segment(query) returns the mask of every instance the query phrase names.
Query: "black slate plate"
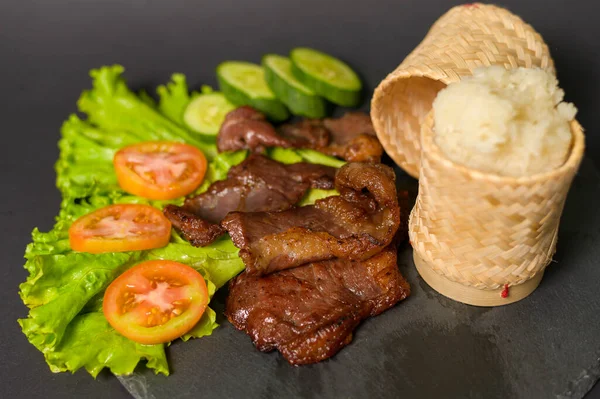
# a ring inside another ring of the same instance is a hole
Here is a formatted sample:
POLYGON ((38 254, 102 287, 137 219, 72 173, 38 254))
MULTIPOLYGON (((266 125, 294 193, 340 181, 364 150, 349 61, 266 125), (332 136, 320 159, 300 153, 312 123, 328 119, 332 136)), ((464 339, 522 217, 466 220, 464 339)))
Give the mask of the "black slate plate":
MULTIPOLYGON (((331 359, 315 365, 292 367, 277 353, 264 354, 256 351, 246 334, 237 331, 226 321, 212 336, 184 344, 176 344, 169 348, 173 374, 167 378, 144 371, 120 380, 136 398, 191 398, 200 395, 211 397, 255 397, 264 398, 295 397, 384 398, 413 397, 488 398, 581 397, 600 376, 600 296, 596 295, 600 272, 597 261, 600 257, 600 209, 596 206, 600 193, 600 178, 592 163, 587 159, 575 181, 567 203, 559 238, 559 250, 552 265, 547 270, 541 285, 531 296, 513 305, 493 308, 474 307, 457 303, 436 293, 420 278, 414 267, 411 248, 406 242, 400 250, 399 267, 413 287, 413 294, 405 301, 377 317, 368 320, 359 327, 352 344, 331 359)), ((401 174, 400 185, 412 189, 415 181, 401 174)), ((217 309, 223 309, 224 292, 216 298, 217 309)))
MULTIPOLYGON (((215 84, 214 67, 227 58, 257 61, 267 52, 286 53, 292 46, 310 45, 345 59, 363 75, 368 93, 413 49, 423 37, 431 23, 459 0, 424 0, 412 2, 393 0, 348 1, 340 0, 223 0, 215 2, 187 0, 52 0, 4 0, 0 2, 0 109, 3 143, 0 172, 3 190, 0 200, 0 222, 2 226, 0 282, 0 302, 4 316, 0 328, 0 398, 129 397, 117 379, 103 372, 95 382, 83 370, 73 375, 51 373, 37 350, 26 341, 15 320, 27 314, 17 295, 17 285, 25 279, 22 256, 32 228, 50 229, 59 204, 52 166, 56 159, 60 124, 74 110, 80 91, 90 86, 87 70, 104 64, 121 63, 127 67, 126 75, 132 87, 152 89, 178 70, 187 74, 192 85, 215 84)), ((288 366, 277 353, 263 354, 256 351, 245 334, 235 331, 226 323, 210 337, 169 348, 172 376, 165 378, 144 372, 126 384, 143 381, 134 391, 154 398, 213 397, 424 397, 546 398, 556 396, 581 397, 598 376, 600 341, 598 293, 600 230, 597 202, 599 191, 600 140, 595 132, 600 126, 598 107, 600 56, 596 46, 600 30, 596 17, 599 5, 596 0, 502 0, 500 4, 509 7, 541 32, 551 48, 561 85, 580 111, 578 118, 587 131, 588 157, 574 185, 563 220, 555 263, 550 267, 539 289, 527 300, 504 308, 484 309, 457 304, 433 293, 415 274, 409 250, 402 252, 401 267, 414 287, 413 296, 403 304, 361 325, 352 344, 331 360, 318 365, 295 368, 288 366)), ((405 177, 401 182, 414 188, 415 181, 405 177)))

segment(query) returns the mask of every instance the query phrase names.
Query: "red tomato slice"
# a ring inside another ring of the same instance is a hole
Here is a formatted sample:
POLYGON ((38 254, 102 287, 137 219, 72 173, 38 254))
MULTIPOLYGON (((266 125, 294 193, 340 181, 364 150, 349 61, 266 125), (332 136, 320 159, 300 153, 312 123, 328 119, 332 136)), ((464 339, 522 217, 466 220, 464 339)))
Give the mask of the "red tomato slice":
POLYGON ((93 253, 118 252, 149 249, 162 247, 168 244, 170 237, 171 223, 160 210, 148 205, 126 204, 119 204, 105 207, 83 216, 76 220, 69 229, 69 236, 71 248, 76 251, 93 253))
POLYGON ((145 142, 123 148, 116 153, 113 162, 119 184, 126 192, 146 198, 157 200, 165 200, 180 197, 191 193, 200 185, 206 172, 207 162, 203 153, 195 147, 185 144, 170 142, 145 142))
POLYGON ((111 283, 105 292, 103 304, 104 315, 113 328, 126 337, 142 344, 155 344, 169 342, 185 334, 197 324, 206 309, 209 299, 206 283, 201 274, 189 266, 176 262, 164 260, 155 260, 141 263, 126 271, 111 283))

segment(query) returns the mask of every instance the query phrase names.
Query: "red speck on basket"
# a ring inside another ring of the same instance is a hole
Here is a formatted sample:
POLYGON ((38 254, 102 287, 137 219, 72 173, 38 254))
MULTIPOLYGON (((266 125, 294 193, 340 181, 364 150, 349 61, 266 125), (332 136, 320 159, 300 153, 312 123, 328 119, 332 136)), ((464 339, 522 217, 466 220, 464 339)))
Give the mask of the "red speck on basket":
POLYGON ((504 288, 501 293, 501 297, 503 298, 507 298, 509 294, 509 285, 505 283, 504 288))
POLYGON ((463 5, 465 6, 463 7, 472 8, 477 8, 480 6, 476 3, 468 3, 463 5))

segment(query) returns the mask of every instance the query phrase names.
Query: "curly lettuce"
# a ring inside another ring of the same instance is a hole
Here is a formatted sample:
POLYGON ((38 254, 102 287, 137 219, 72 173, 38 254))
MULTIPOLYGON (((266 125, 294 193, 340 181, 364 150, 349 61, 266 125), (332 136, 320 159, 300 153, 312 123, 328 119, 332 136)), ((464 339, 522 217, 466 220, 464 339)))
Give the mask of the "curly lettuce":
MULTIPOLYGON (((244 269, 244 265, 238 255, 238 250, 226 236, 209 246, 200 248, 193 247, 173 233, 173 241, 165 247, 151 250, 119 253, 91 254, 71 251, 68 238, 68 227, 77 217, 112 203, 135 202, 147 203, 144 199, 115 193, 112 197, 91 197, 65 205, 58 217, 54 229, 43 234, 36 229, 32 234, 33 242, 28 245, 25 256, 27 260, 25 267, 29 272, 29 277, 20 287, 20 294, 23 301, 30 309, 28 317, 19 321, 24 333, 32 344, 42 352, 53 370, 65 369, 71 372, 84 365, 88 371, 98 369, 99 365, 88 363, 75 367, 75 363, 66 361, 60 366, 52 362, 69 358, 63 352, 69 353, 71 335, 80 342, 89 337, 88 345, 98 347, 92 335, 87 336, 78 329, 86 327, 89 323, 78 322, 83 314, 95 312, 101 314, 101 297, 107 285, 126 269, 142 261, 154 259, 167 259, 187 264, 199 271, 207 280, 210 295, 244 269)), ((217 326, 215 312, 209 309, 195 328, 183 337, 184 340, 209 335, 217 326)), ((118 364, 106 363, 113 373, 122 374, 118 364)), ((122 356, 131 356, 121 348, 122 356)), ((112 335, 105 331, 104 338, 112 335)), ((159 372, 164 372, 169 368, 162 368, 159 372)), ((166 364, 165 360, 156 364, 166 364)), ((104 330, 111 330, 109 325, 104 330)), ((151 362, 146 366, 152 368, 151 362)), ((111 351, 115 348, 104 348, 111 351)), ((118 339, 113 337, 110 342, 118 339)))
MULTIPOLYGON (((33 231, 31 244, 27 246, 25 268, 30 275, 20 287, 20 297, 30 309, 27 318, 19 320, 22 330, 32 344, 41 351, 53 371, 75 371, 83 366, 94 376, 106 366, 115 374, 130 374, 140 361, 146 360, 146 365, 157 372, 168 374, 168 366, 164 352, 164 345, 144 346, 131 341, 114 331, 103 317, 101 306, 104 289, 121 273, 138 262, 151 259, 166 259, 178 261, 196 268, 207 279, 210 295, 243 269, 243 263, 237 255, 238 250, 226 237, 205 248, 193 248, 174 233, 171 243, 165 247, 153 250, 118 253, 92 254, 75 252, 70 249, 67 230, 74 220, 94 210, 114 203, 143 203, 162 208, 167 201, 152 201, 128 194, 120 189, 112 164, 115 152, 124 146, 148 140, 167 140, 182 141, 199 147, 211 157, 203 189, 216 180, 224 178, 230 167, 242 161, 246 156, 245 152, 216 155, 216 145, 195 138, 194 134, 176 125, 160 112, 149 96, 138 97, 129 90, 121 77, 122 67, 114 66, 92 71, 94 88, 81 96, 79 103, 80 109, 87 113, 87 121, 72 114, 63 125, 59 143, 60 155, 55 167, 57 174, 56 184, 63 197, 55 226, 50 232, 33 231)), ((200 322, 181 339, 186 340, 211 334, 217 326, 215 312, 209 307, 200 322)), ((168 202, 181 203, 183 198, 168 202)))
POLYGON ((132 373, 140 361, 146 360, 146 367, 154 370, 156 374, 161 373, 165 375, 170 374, 164 344, 154 345, 143 345, 130 340, 116 332, 108 323, 102 312, 92 312, 79 315, 71 321, 64 334, 64 338, 55 350, 44 355, 52 372, 73 372, 83 367, 95 378, 103 368, 108 368, 114 375, 126 375, 132 373))
MULTIPOLYGON (((104 367, 117 375, 130 374, 141 361, 156 372, 168 375, 169 371, 164 345, 141 345, 120 335, 108 324, 102 312, 102 299, 106 287, 125 270, 145 260, 164 259, 184 263, 198 270, 206 279, 210 295, 243 270, 244 266, 230 238, 225 236, 206 247, 193 247, 174 232, 168 246, 151 250, 116 253, 93 254, 71 251, 67 230, 76 219, 104 206, 121 203, 149 204, 161 209, 168 203, 182 204, 183 198, 167 201, 153 201, 126 193, 119 187, 112 163, 115 152, 127 145, 150 140, 168 140, 188 143, 202 149, 209 159, 205 180, 196 192, 203 192, 215 181, 225 179, 230 168, 247 158, 245 151, 218 154, 214 143, 186 129, 181 122, 182 112, 195 94, 189 93, 184 75, 175 74, 172 81, 158 90, 160 100, 157 104, 146 92, 136 95, 127 87, 122 77, 123 68, 119 65, 92 70, 93 89, 83 93, 78 103, 80 110, 88 115, 86 120, 72 114, 62 126, 59 144, 60 154, 55 167, 57 175, 56 184, 63 197, 55 225, 50 232, 33 231, 31 243, 27 246, 25 254, 28 279, 20 285, 19 295, 29 310, 27 317, 18 321, 30 342, 41 351, 52 372, 75 371, 84 367, 94 378, 104 367)), ((343 162, 309 150, 273 149, 267 155, 282 162, 290 163, 303 161, 338 166, 343 162)), ((182 337, 183 341, 208 335, 218 326, 215 312, 208 307, 200 322, 182 337)), ((303 200, 303 204, 332 194, 332 190, 311 190, 303 200)))
POLYGON ((171 76, 171 81, 164 85, 158 86, 156 91, 159 97, 158 108, 161 113, 172 121, 184 127, 183 115, 185 110, 192 99, 192 98, 199 93, 190 93, 188 87, 185 75, 180 73, 176 73, 171 76))
POLYGON ((147 100, 142 100, 128 88, 122 76, 124 68, 118 65, 91 70, 90 75, 93 79, 93 89, 84 91, 78 101, 78 109, 87 115, 88 121, 92 124, 112 132, 127 132, 138 136, 142 141, 161 140, 184 142, 196 146, 204 152, 208 159, 212 159, 216 154, 216 147, 214 143, 199 135, 195 134, 175 123, 148 104, 147 100))

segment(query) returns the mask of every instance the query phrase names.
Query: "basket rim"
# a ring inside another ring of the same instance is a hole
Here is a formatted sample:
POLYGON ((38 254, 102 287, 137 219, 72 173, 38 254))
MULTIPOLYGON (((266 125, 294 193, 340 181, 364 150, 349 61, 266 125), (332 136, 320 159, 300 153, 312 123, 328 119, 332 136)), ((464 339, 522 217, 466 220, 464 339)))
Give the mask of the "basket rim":
MULTIPOLYGON (((400 131, 387 131, 388 122, 391 111, 385 109, 385 99, 393 92, 394 88, 399 82, 418 77, 448 85, 453 82, 460 81, 462 77, 471 75, 471 73, 463 73, 452 67, 431 67, 427 59, 414 59, 423 51, 423 47, 433 45, 428 40, 446 19, 464 18, 481 20, 482 17, 507 18, 513 26, 513 30, 526 31, 528 40, 532 39, 541 43, 541 52, 540 65, 536 64, 529 66, 525 63, 525 67, 536 67, 546 69, 556 76, 556 69, 548 45, 538 31, 520 16, 513 13, 507 8, 493 4, 476 2, 471 4, 463 4, 455 5, 434 21, 419 44, 413 49, 393 71, 389 72, 377 86, 371 99, 371 116, 376 133, 385 150, 398 166, 411 176, 418 179, 420 175, 420 166, 419 159, 422 152, 413 150, 412 147, 404 148, 397 145, 397 137, 406 135, 400 131), (454 71, 450 75, 447 71, 454 71), (407 153, 410 160, 406 159, 407 153)), ((420 146, 421 142, 420 137, 415 137, 413 145, 420 146)), ((421 134, 420 129, 412 135, 416 136, 421 134)))
MULTIPOLYGON (((398 70, 390 73, 383 79, 375 90, 371 99, 370 106, 370 114, 376 135, 378 139, 384 148, 385 152, 393 159, 396 164, 410 176, 419 180, 420 170, 420 150, 418 159, 414 162, 410 162, 406 159, 402 161, 399 153, 392 143, 392 136, 387 130, 383 121, 381 107, 382 109, 385 100, 389 93, 399 81, 406 79, 418 77, 440 82, 447 86, 449 84, 453 82, 450 79, 438 78, 430 71, 419 70, 410 72, 406 70, 398 70)), ((419 143, 420 145, 421 128, 419 128, 419 143)))
MULTIPOLYGON (((427 151, 427 156, 434 159, 442 164, 446 168, 458 170, 461 174, 466 174, 475 179, 490 181, 501 183, 522 184, 533 184, 546 181, 557 176, 563 175, 574 169, 577 169, 583 157, 585 146, 585 136, 582 127, 576 119, 570 120, 570 127, 573 138, 569 155, 566 161, 559 167, 549 171, 526 176, 503 176, 498 174, 476 170, 451 160, 447 158, 433 139, 434 125, 434 110, 432 108, 426 117, 421 127, 421 155, 427 151), (426 135, 426 129, 431 133, 426 135)), ((423 168, 421 164, 420 169, 422 173, 423 168)))

